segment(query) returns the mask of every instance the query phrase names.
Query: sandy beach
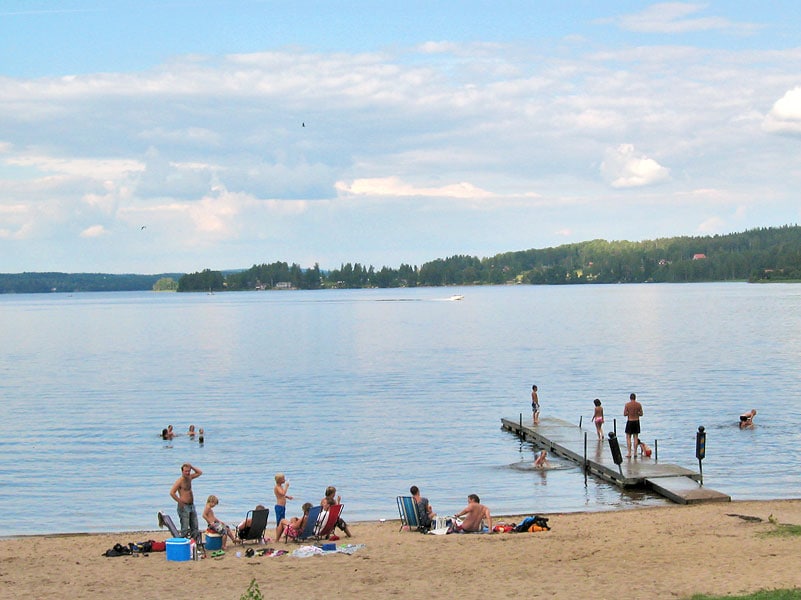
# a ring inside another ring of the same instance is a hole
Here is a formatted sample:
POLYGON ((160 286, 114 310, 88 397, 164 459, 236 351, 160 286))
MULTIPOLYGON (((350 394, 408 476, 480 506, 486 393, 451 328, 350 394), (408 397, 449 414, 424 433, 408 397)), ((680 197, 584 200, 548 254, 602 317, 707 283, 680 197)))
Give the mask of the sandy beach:
MULTIPOLYGON (((725 594, 746 593, 764 589, 801 587, 798 559, 801 537, 765 535, 778 528, 768 520, 771 515, 781 524, 801 524, 801 500, 720 503, 694 506, 673 506, 604 512, 543 515, 550 519, 551 531, 537 533, 439 536, 399 531, 399 521, 351 523, 354 538, 337 541, 365 545, 351 555, 340 553, 302 558, 292 556, 236 558, 237 546, 229 546, 224 558, 182 562, 167 561, 165 553, 109 558, 102 554, 116 543, 168 538, 167 531, 21 537, 0 540, 0 594, 3 598, 104 599, 111 597, 163 598, 204 600, 239 599, 254 577, 265 597, 308 598, 321 593, 328 597, 391 598, 501 598, 534 597, 583 598, 686 598, 695 593, 725 594)), ((271 542, 270 548, 294 550, 300 545, 271 542)), ((496 521, 520 521, 520 517, 496 517, 496 521)))

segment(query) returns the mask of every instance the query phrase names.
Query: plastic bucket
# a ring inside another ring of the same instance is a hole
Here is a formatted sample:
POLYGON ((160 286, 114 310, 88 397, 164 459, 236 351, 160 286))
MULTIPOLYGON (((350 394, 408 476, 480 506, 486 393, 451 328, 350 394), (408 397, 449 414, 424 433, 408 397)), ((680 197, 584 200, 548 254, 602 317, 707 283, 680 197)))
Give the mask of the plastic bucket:
POLYGON ((168 538, 166 541, 166 557, 168 561, 189 561, 191 558, 190 540, 186 538, 168 538))
POLYGON ((222 535, 215 533, 205 533, 205 546, 206 550, 220 550, 222 547, 222 535))

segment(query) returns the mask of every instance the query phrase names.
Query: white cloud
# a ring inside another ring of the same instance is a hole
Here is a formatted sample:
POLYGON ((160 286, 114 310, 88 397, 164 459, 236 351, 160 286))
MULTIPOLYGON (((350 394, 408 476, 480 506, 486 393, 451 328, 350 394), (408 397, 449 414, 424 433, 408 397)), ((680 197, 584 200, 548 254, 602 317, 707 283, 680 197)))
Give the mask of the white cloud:
POLYGON ((634 146, 630 144, 621 144, 615 148, 611 148, 606 151, 604 160, 601 166, 602 176, 615 188, 641 187, 664 181, 669 178, 670 171, 656 161, 645 156, 636 155, 634 146))
POLYGON ((367 196, 390 197, 413 197, 418 196, 448 198, 478 199, 493 198, 494 194, 466 182, 462 182, 435 187, 417 187, 404 182, 397 177, 387 177, 383 178, 373 178, 357 179, 349 183, 342 181, 336 183, 336 190, 343 194, 367 196))
POLYGON ((776 101, 768 114, 763 121, 763 129, 768 132, 773 133, 778 133, 801 134, 801 86, 797 86, 784 94, 780 99, 776 101))
POLYGON ((618 17, 617 22, 622 29, 630 31, 645 33, 675 34, 704 31, 720 30, 741 33, 751 33, 758 27, 752 24, 734 23, 725 18, 710 16, 695 16, 707 7, 703 4, 675 2, 656 3, 637 13, 618 17))
POLYGON ((109 233, 103 225, 93 225, 83 230, 80 234, 80 238, 95 238, 106 235, 109 233))
POLYGON ((30 154, 20 154, 4 160, 9 165, 34 167, 42 172, 86 177, 96 179, 104 179, 120 177, 132 172, 144 171, 144 164, 137 160, 123 159, 109 159, 63 158, 51 156, 30 154))

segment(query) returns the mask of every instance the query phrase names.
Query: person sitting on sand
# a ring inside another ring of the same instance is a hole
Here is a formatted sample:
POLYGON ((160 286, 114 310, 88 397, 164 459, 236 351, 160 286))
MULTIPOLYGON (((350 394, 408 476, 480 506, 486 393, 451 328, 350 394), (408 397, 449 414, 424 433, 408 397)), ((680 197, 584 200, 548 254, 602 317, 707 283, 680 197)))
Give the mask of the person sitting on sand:
POLYGON ((210 495, 207 500, 202 516, 208 525, 208 529, 222 536, 222 548, 224 551, 226 544, 226 537, 230 539, 233 543, 235 539, 234 535, 228 525, 216 518, 213 508, 219 504, 218 498, 214 495, 210 495))
MULTIPOLYGON (((240 539, 244 539, 248 535, 252 522, 252 517, 248 517, 240 523, 237 528, 238 535, 240 539)), ((264 510, 266 507, 260 504, 255 507, 255 510, 264 510)))
POLYGON ((532 466, 537 469, 544 469, 550 467, 550 465, 547 460, 547 450, 542 450, 537 454, 532 466))
POLYGON ((492 532, 492 520, 489 508, 481 504, 479 496, 471 493, 468 497, 468 505, 453 517, 458 518, 465 517, 461 525, 455 523, 452 527, 452 532, 483 532, 485 527, 484 521, 486 520, 486 526, 488 531, 492 532))
POLYGON ((739 420, 739 429, 753 429, 754 424, 753 420, 757 413, 757 409, 753 409, 746 413, 740 415, 739 420))
POLYGON ((309 511, 312 507, 312 504, 307 502, 302 505, 302 509, 303 513, 302 517, 293 517, 289 519, 284 518, 280 521, 276 530, 276 540, 280 540, 283 535, 286 534, 287 539, 297 539, 306 526, 309 511))
POLYGON ((645 457, 651 457, 652 453, 652 449, 644 442, 639 438, 638 445, 639 453, 645 457))

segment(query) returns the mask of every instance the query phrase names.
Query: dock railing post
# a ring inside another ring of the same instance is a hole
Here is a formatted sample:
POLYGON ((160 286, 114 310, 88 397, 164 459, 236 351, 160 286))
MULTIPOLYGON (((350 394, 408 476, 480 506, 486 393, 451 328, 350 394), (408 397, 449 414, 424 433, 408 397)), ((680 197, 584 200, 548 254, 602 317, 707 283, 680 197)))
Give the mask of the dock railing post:
POLYGON ((519 426, 522 432, 522 413, 519 413, 519 426))
POLYGON ((705 449, 706 435, 704 426, 699 426, 696 436, 696 457, 699 463, 700 485, 703 486, 703 480, 702 461, 705 456, 705 449))
POLYGON ((584 469, 585 488, 588 484, 588 438, 588 433, 584 432, 584 469))
POLYGON ((583 415, 581 417, 580 415, 579 426, 580 429, 582 426, 583 415))
POLYGON ((654 461, 657 462, 658 462, 658 439, 655 439, 654 442, 654 461))
POLYGON ((614 418, 613 421, 613 432, 615 433, 615 437, 617 435, 616 420, 616 418, 614 418))

